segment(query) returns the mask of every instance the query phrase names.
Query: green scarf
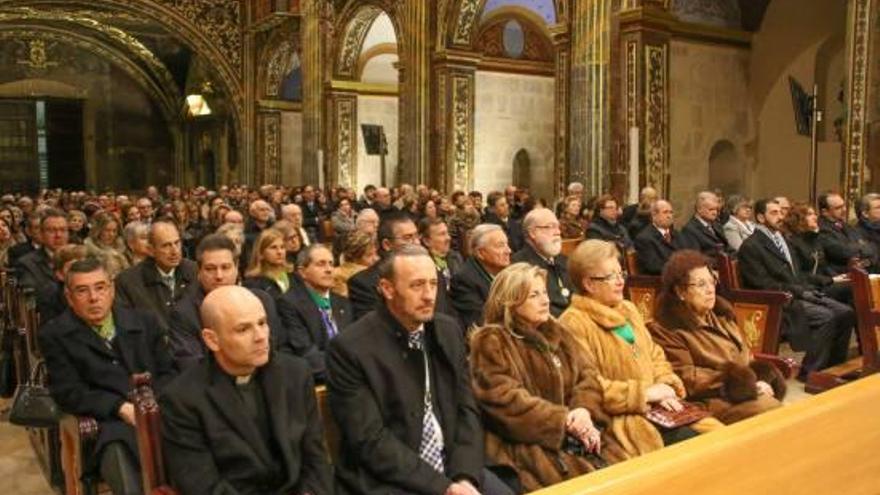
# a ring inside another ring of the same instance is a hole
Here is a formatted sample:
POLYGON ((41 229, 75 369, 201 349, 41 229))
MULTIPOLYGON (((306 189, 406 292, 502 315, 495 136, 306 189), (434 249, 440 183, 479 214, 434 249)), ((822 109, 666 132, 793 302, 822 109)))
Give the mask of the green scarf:
POLYGON ((275 282, 280 288, 282 292, 286 292, 290 285, 289 278, 287 272, 282 271, 280 274, 275 277, 275 282))
POLYGON ((617 335, 631 345, 635 343, 635 337, 633 329, 630 323, 626 321, 626 323, 611 330, 617 335))
POLYGON ((330 297, 325 297, 312 290, 311 288, 307 288, 307 292, 313 301, 318 307, 320 310, 329 311, 331 310, 331 306, 330 297))
POLYGON ((108 341, 112 340, 115 335, 115 325, 112 313, 112 311, 104 320, 99 326, 95 326, 91 328, 104 340, 108 341))

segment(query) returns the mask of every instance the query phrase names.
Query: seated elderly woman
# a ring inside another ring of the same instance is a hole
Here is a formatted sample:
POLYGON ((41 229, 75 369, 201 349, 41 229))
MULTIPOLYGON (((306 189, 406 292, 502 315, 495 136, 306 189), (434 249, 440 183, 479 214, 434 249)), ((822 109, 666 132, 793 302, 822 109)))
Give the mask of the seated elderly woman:
POLYGON ((655 341, 663 348, 677 375, 682 378, 689 397, 704 404, 715 417, 727 425, 780 406, 786 388, 782 375, 769 363, 753 361, 747 341, 737 324, 731 304, 715 294, 716 280, 709 268, 710 260, 695 250, 683 250, 673 254, 665 266, 662 277, 662 287, 655 314, 655 322, 649 325, 655 341))
POLYGON ((619 262, 619 252, 613 243, 594 239, 581 243, 569 257, 568 266, 570 278, 575 291, 570 307, 561 315, 560 322, 569 329, 585 350, 595 356, 599 380, 602 390, 602 406, 610 416, 610 434, 622 445, 628 456, 638 456, 691 437, 697 432, 704 432, 722 426, 715 418, 707 418, 691 425, 670 429, 657 428, 645 417, 653 405, 672 412, 683 409, 681 401, 686 395, 686 390, 680 378, 674 373, 661 348, 654 343, 638 309, 624 298, 625 275, 619 262))
POLYGON ((547 271, 525 263, 516 263, 502 270, 493 281, 485 309, 485 325, 471 335, 470 356, 473 392, 483 412, 485 428, 485 447, 488 460, 492 465, 510 467, 516 471, 521 489, 532 491, 602 467, 604 458, 616 462, 627 457, 613 438, 603 442, 599 428, 607 424, 608 418, 602 407, 602 392, 591 355, 583 352, 571 334, 551 316, 546 284, 547 271))

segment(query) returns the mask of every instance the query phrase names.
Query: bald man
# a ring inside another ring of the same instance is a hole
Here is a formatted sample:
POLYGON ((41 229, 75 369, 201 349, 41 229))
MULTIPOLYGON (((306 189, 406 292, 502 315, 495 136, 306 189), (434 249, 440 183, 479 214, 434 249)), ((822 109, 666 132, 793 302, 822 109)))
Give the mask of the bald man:
POLYGON ((331 480, 314 392, 314 385, 307 364, 299 358, 271 353, 269 329, 263 303, 247 289, 236 286, 224 286, 211 291, 205 298, 200 310, 203 325, 202 336, 211 357, 188 369, 169 385, 160 399, 163 425, 163 446, 173 486, 183 495, 209 493, 240 494, 332 494, 331 480))

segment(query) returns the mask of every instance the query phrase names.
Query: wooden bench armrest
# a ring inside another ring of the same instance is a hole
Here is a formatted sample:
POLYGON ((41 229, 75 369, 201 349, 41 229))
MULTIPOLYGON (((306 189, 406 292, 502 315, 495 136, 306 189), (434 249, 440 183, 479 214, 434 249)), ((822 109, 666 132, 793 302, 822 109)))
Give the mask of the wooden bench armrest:
POLYGON ((770 305, 783 305, 787 304, 793 299, 790 293, 779 291, 763 290, 741 289, 734 289, 729 291, 729 297, 734 298, 738 301, 747 302, 751 302, 770 305))
POLYGON ((760 361, 767 362, 775 366, 781 373, 786 380, 796 377, 800 369, 800 366, 794 359, 765 353, 756 353, 752 356, 755 360, 760 361))
POLYGON ((150 495, 178 495, 178 492, 172 488, 168 486, 155 487, 151 492, 150 495))
POLYGON ((66 488, 65 492, 69 494, 80 494, 89 491, 83 485, 84 470, 88 459, 96 454, 95 450, 99 429, 98 422, 91 417, 64 415, 59 422, 59 430, 61 449, 61 464, 66 488))

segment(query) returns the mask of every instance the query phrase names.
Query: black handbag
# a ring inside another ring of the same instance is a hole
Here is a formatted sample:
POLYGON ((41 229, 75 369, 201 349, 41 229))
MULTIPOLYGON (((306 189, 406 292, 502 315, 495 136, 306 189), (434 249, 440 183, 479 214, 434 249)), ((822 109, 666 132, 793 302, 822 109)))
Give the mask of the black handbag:
POLYGON ((50 394, 48 388, 43 385, 41 379, 45 373, 45 365, 44 361, 38 361, 34 366, 29 381, 20 385, 16 391, 9 416, 9 423, 20 426, 42 428, 57 426, 60 419, 61 413, 56 403, 50 394))
POLYGON ((15 380, 14 360, 12 352, 7 349, 2 349, 0 352, 0 397, 5 398, 10 398, 14 393, 16 386, 15 380))

